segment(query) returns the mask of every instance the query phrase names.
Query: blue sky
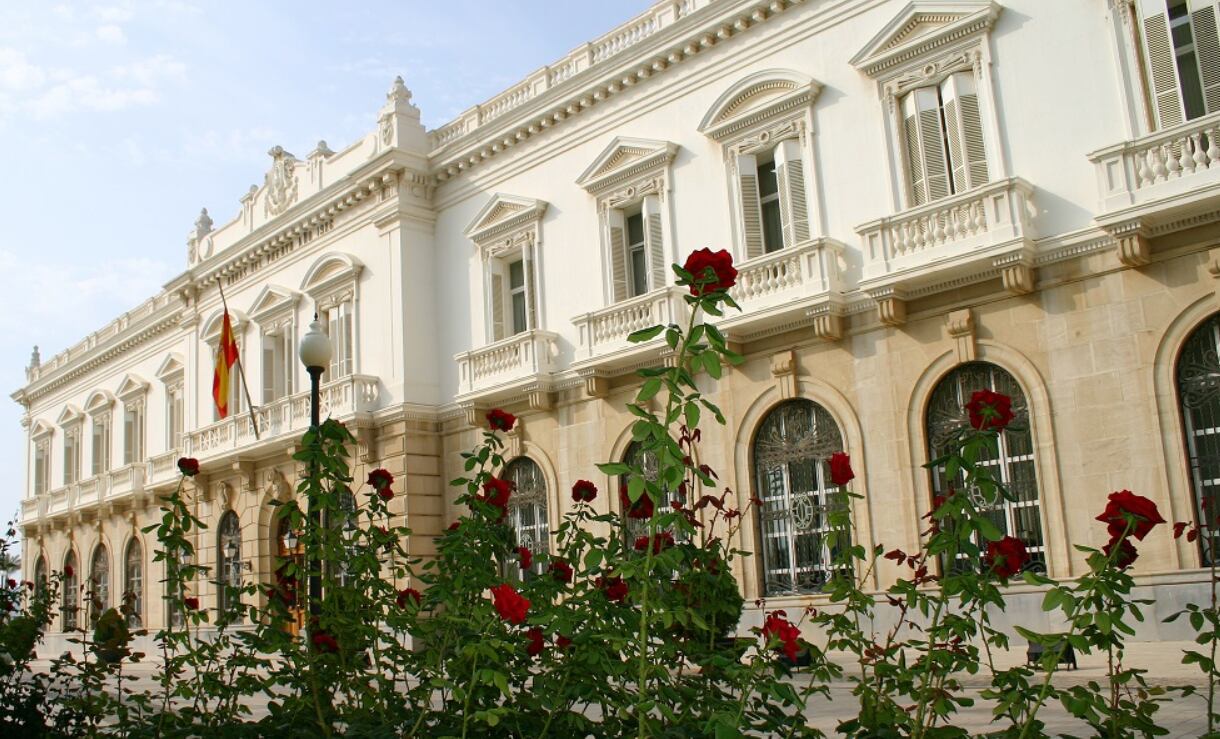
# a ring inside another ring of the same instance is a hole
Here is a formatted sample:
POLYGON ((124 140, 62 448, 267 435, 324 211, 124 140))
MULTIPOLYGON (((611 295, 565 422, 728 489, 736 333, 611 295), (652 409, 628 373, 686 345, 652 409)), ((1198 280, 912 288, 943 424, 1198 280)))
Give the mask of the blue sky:
MULTIPOLYGON (((185 234, 202 206, 221 224, 237 211, 239 196, 262 177, 273 144, 303 154, 324 138, 335 151, 372 129, 393 75, 402 74, 430 129, 649 7, 649 0, 365 0, 361 2, 206 2, 202 0, 143 0, 58 4, 44 0, 0 0, 0 271, 5 277, 0 305, 0 387, 6 395, 24 385, 24 370, 34 343, 47 359, 148 297, 185 266, 185 234)), ((6 519, 18 506, 22 490, 24 442, 18 405, 6 399, 0 405, 0 514, 6 519)))

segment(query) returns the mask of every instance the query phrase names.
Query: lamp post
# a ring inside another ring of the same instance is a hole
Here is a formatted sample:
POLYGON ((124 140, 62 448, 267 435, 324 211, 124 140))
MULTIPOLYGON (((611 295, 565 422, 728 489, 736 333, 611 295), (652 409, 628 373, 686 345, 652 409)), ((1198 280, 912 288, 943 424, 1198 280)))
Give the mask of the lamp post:
MULTIPOLYGON (((319 429, 320 423, 320 379, 332 357, 332 344, 315 312, 314 319, 299 344, 299 357, 305 366, 310 378, 311 394, 310 400, 311 428, 314 433, 314 443, 320 447, 319 429)), ((307 552, 307 569, 309 573, 309 592, 310 614, 315 617, 319 616, 322 593, 321 571, 317 550, 317 538, 320 528, 320 517, 312 490, 307 502, 308 514, 315 536, 311 551, 307 552)), ((311 462, 309 472, 310 478, 316 478, 318 471, 316 462, 311 462)))

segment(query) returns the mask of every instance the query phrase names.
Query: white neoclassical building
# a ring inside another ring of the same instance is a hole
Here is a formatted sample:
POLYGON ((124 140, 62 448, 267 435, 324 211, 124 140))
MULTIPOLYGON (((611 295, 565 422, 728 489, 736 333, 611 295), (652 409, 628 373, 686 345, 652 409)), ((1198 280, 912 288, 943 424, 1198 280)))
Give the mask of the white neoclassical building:
MULTIPOLYGON (((110 603, 134 593, 141 623, 155 629, 166 620, 154 543, 144 533, 184 454, 201 460, 199 560, 221 577, 269 581, 286 539, 271 526, 271 500, 292 494, 294 446, 308 423, 307 380, 294 344, 317 311, 337 351, 324 377, 323 410, 357 430, 357 476, 383 465, 399 478, 395 509, 415 532, 408 549, 422 556, 457 512, 445 481, 460 474, 459 452, 475 444, 483 411, 499 405, 523 418, 508 440, 518 492, 513 521, 523 542, 544 549, 580 477, 616 489, 594 464, 633 455, 624 405, 636 388, 635 369, 662 360, 659 345, 628 346, 630 330, 681 319, 685 306, 666 266, 702 246, 731 249, 741 271, 734 295, 744 308, 719 324, 748 360, 718 380, 702 375, 702 390, 726 412, 728 427, 707 427, 701 454, 742 501, 755 494, 767 504, 742 525, 740 545, 757 553, 738 572, 748 604, 763 596, 771 607, 819 602, 828 564, 818 511, 828 484, 823 459, 841 447, 853 456, 860 540, 913 551, 934 492, 950 482, 924 469, 971 391, 991 386, 1015 397, 1021 430, 1007 434, 994 467, 1020 498, 995 510, 996 522, 1035 551, 1037 564, 1059 578, 1081 574, 1086 564, 1074 545, 1103 545, 1105 528, 1093 520, 1110 491, 1127 488, 1153 498, 1168 520, 1188 520, 1220 499, 1220 48, 1217 0, 665 0, 431 132, 397 79, 368 135, 337 151, 321 142, 300 157, 276 145, 263 185, 243 194, 230 220, 216 225, 205 211, 188 234, 185 268, 159 292, 54 357, 33 360, 16 399, 25 408, 27 474, 21 521, 28 578, 69 565, 110 603), (218 421, 209 394, 221 313, 218 284, 224 285, 255 406, 218 421)), ((1142 543, 1137 579, 1158 598, 1143 635, 1169 635, 1154 617, 1203 592, 1205 551, 1164 528, 1142 543)), ((1039 626, 1036 596, 1015 604, 1011 618, 1039 626)), ((70 594, 56 629, 86 618, 70 594)), ((872 585, 882 589, 902 573, 883 561, 872 585)), ((205 606, 215 606, 215 581, 194 584, 205 606)))

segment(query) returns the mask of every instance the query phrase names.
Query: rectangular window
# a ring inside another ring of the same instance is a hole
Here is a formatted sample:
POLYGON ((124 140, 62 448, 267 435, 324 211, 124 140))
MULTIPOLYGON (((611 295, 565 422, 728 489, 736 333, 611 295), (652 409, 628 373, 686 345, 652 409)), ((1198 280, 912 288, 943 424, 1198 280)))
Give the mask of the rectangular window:
POLYGON ((508 269, 509 296, 510 296, 512 323, 511 334, 517 334, 522 333, 528 329, 528 314, 525 265, 524 260, 518 260, 509 264, 508 269))
POLYGON ((903 134, 909 189, 909 205, 915 206, 930 202, 980 186, 988 181, 988 170, 982 132, 980 109, 973 75, 970 71, 951 74, 941 84, 914 89, 902 99, 903 134))
POLYGON ((130 404, 125 407, 124 414, 124 464, 128 465, 143 462, 145 458, 144 443, 145 426, 143 409, 142 405, 130 404))
POLYGON ((111 446, 110 417, 106 416, 94 417, 92 429, 92 474, 96 476, 109 471, 111 462, 110 455, 111 446))
POLYGON ((648 273, 646 243, 645 241, 643 213, 641 212, 626 217, 627 243, 629 258, 631 297, 637 296, 648 292, 648 273))
POLYGON ((1158 128, 1164 129, 1220 110, 1220 34, 1218 30, 1220 9, 1214 0, 1137 0, 1142 35, 1145 78, 1158 128))
POLYGON ((327 327, 327 331, 332 343, 332 359, 324 379, 328 381, 352 375, 354 365, 354 330, 351 303, 343 302, 326 311, 323 317, 323 322, 327 327))
POLYGON ((292 391, 291 373, 292 369, 292 353, 291 336, 286 330, 273 334, 265 334, 262 338, 262 364, 263 402, 268 403, 290 395, 292 391))
POLYGON ((36 443, 35 448, 34 473, 34 494, 39 495, 45 493, 48 488, 48 482, 50 478, 50 462, 49 445, 47 441, 43 440, 36 443))
POLYGON ((65 485, 76 482, 79 478, 80 466, 79 429, 65 430, 64 439, 64 464, 63 479, 65 485))
POLYGON ((758 165, 758 186, 761 211, 763 244, 765 253, 770 253, 783 248, 782 224, 779 187, 776 169, 776 164, 773 160, 758 165))
POLYGON ((181 449, 184 426, 184 397, 182 385, 175 385, 167 389, 167 449, 181 449))
POLYGON ((1178 73, 1183 106, 1186 119, 1190 120, 1206 114, 1197 50, 1192 30, 1191 18, 1185 0, 1180 0, 1168 8, 1170 34, 1174 48, 1175 60, 1178 73))

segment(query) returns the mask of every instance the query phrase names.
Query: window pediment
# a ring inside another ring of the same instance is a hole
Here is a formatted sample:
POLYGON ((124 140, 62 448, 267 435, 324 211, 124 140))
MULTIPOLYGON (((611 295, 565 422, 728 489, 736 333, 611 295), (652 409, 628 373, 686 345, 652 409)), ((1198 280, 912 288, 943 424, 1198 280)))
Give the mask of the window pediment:
POLYGON ((338 302, 354 296, 355 286, 364 265, 361 261, 347 253, 333 253, 322 257, 310 268, 301 285, 301 290, 319 304, 338 302))
POLYGON ((990 0, 916 0, 910 3, 871 39, 850 61, 852 65, 872 77, 886 76, 895 69, 919 63, 919 58, 929 54, 936 54, 946 49, 961 47, 964 40, 970 42, 990 32, 1003 7, 990 0))
POLYGON ((119 398, 126 402, 136 399, 146 394, 149 388, 149 383, 145 380, 133 374, 128 374, 124 378, 118 389, 117 394, 119 398))
MULTIPOLYGON (((215 312, 204 324, 201 336, 206 343, 214 345, 218 343, 223 323, 224 310, 220 309, 215 312)), ((230 310, 229 312, 232 329, 235 338, 240 337, 248 320, 248 318, 244 312, 236 310, 230 310)))
POLYGON ((99 390, 90 395, 85 405, 85 411, 91 415, 95 416, 109 412, 115 401, 115 396, 107 391, 99 390))
POLYGON ((600 195, 633 179, 643 177, 666 168, 676 156, 679 145, 666 141, 620 137, 616 137, 578 178, 575 182, 593 195, 600 195))
POLYGON ((821 84, 800 72, 784 69, 771 69, 753 73, 735 83, 719 96, 705 115, 697 130, 712 139, 722 141, 741 131, 771 120, 789 111, 813 104, 821 89, 821 84))
POLYGON ((32 424, 30 433, 33 440, 40 440, 50 437, 54 432, 54 426, 40 419, 32 424))
POLYGON ((285 318, 292 315, 300 298, 300 293, 275 285, 267 285, 258 295, 253 302, 249 311, 250 317, 266 329, 274 327, 267 324, 277 324, 285 318))
POLYGON ((532 198, 496 193, 485 204, 464 231, 464 235, 481 248, 487 257, 490 253, 517 246, 522 239, 537 241, 537 227, 548 207, 548 202, 532 198))
POLYGON ((79 422, 83 420, 84 415, 80 408, 72 404, 67 404, 56 419, 56 423, 60 426, 67 426, 79 422))
POLYGON ((164 383, 168 384, 175 381, 181 380, 184 374, 185 364, 181 355, 177 353, 170 353, 163 361, 156 372, 156 377, 164 383))

